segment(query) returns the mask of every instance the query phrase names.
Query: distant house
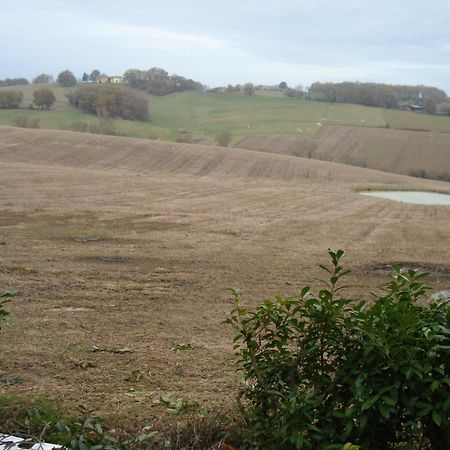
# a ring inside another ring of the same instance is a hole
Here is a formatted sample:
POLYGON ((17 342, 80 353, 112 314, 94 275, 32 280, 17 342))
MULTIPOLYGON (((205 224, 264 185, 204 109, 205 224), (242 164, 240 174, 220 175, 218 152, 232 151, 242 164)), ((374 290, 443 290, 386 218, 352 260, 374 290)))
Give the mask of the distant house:
POLYGON ((100 76, 98 80, 98 83, 103 84, 123 84, 124 82, 124 77, 122 76, 110 76, 103 75, 105 76, 100 76))
POLYGON ((124 77, 122 76, 113 76, 109 77, 109 82, 112 84, 123 84, 124 82, 124 77))
POLYGON ((401 104, 401 109, 405 111, 420 112, 424 111, 425 108, 423 106, 412 104, 403 104, 402 106, 401 104))

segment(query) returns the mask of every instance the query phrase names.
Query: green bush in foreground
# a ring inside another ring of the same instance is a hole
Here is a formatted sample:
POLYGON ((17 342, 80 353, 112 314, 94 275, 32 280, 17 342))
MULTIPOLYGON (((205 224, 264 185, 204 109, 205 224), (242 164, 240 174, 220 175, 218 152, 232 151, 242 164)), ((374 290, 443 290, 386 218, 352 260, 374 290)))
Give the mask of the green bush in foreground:
POLYGON ((331 267, 320 266, 327 274, 326 286, 315 295, 306 286, 296 298, 276 297, 265 301, 253 311, 241 306, 239 292, 234 291, 235 305, 226 321, 236 329, 235 346, 246 382, 243 392, 242 410, 250 431, 252 449, 340 449, 347 442, 357 443, 363 449, 417 448, 450 449, 450 317, 449 300, 435 300, 419 303, 427 288, 422 281, 427 274, 414 270, 405 271, 394 265, 392 279, 385 287, 384 294, 370 303, 362 302, 356 304, 341 296, 342 288, 339 283, 348 272, 340 264, 344 251, 330 252, 331 267))

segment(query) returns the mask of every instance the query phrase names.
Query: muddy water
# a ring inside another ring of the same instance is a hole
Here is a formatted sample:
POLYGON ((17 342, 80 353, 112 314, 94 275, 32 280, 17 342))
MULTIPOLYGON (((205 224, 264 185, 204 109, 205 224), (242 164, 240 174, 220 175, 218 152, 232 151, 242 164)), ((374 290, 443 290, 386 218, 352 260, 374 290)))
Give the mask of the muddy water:
POLYGON ((393 200, 406 203, 426 205, 450 205, 450 194, 435 193, 431 192, 419 191, 371 191, 367 192, 362 192, 359 194, 370 196, 393 200))

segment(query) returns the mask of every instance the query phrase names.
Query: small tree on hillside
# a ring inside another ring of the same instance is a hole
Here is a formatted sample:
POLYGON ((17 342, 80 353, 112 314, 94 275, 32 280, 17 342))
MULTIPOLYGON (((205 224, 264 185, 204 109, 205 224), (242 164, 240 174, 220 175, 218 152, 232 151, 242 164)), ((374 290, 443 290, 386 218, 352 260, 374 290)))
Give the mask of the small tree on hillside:
POLYGON ((243 87, 243 91, 245 95, 250 96, 254 95, 255 91, 255 87, 254 87, 253 83, 246 83, 243 87))
POLYGON ((73 73, 69 70, 65 70, 58 74, 57 81, 61 86, 67 87, 74 86, 77 82, 76 78, 73 73))
POLYGON ((435 114, 437 110, 437 105, 436 100, 430 97, 427 97, 424 104, 425 111, 429 114, 435 114))
POLYGON ((33 104, 38 108, 47 110, 51 108, 56 101, 56 97, 54 93, 51 89, 44 87, 33 90, 33 104))
POLYGON ((285 81, 281 81, 283 82, 280 82, 279 86, 278 86, 280 90, 284 90, 283 91, 287 89, 288 87, 287 83, 285 81))
POLYGON ((231 140, 231 133, 227 130, 225 130, 216 135, 216 142, 219 146, 226 147, 228 146, 231 140))

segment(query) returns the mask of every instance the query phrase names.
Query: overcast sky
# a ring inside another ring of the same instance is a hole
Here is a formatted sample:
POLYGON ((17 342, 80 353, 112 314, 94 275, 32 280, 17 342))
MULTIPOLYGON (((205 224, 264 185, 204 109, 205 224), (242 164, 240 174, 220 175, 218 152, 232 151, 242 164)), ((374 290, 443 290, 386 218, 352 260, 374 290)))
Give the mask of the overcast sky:
POLYGON ((31 78, 43 72, 55 75, 69 67, 78 77, 97 68, 111 75, 121 74, 128 68, 146 69, 159 66, 170 72, 193 78, 210 86, 248 82, 274 84, 284 80, 289 84, 306 86, 315 81, 370 81, 394 83, 434 85, 450 92, 450 0, 232 0, 224 1, 202 0, 0 0, 0 78, 23 76, 31 78))

